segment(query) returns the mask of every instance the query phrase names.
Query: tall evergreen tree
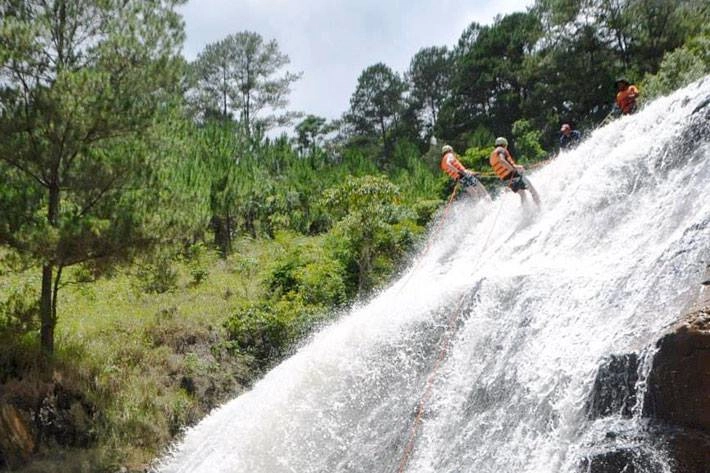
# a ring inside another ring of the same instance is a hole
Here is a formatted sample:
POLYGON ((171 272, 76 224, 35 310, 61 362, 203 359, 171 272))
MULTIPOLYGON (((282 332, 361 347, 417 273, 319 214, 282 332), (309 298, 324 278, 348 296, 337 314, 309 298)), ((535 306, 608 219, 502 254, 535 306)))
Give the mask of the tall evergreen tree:
POLYGON ((346 117, 347 121, 352 125, 356 135, 378 137, 385 150, 385 155, 389 155, 393 149, 390 133, 393 129, 396 129, 404 107, 403 95, 406 90, 406 84, 399 76, 383 63, 379 63, 365 69, 359 76, 357 87, 350 100, 350 109, 346 117))
POLYGON ((412 59, 408 70, 407 77, 410 87, 410 96, 416 110, 422 114, 427 128, 431 130, 436 123, 440 109, 450 93, 450 78, 453 71, 451 57, 446 47, 430 47, 419 50, 412 59))
POLYGON ((265 41, 258 33, 245 31, 231 35, 220 41, 208 44, 192 65, 195 84, 193 98, 202 116, 216 115, 224 119, 229 118, 238 120, 249 137, 255 136, 255 132, 263 132, 275 126, 287 125, 296 114, 282 111, 288 102, 291 84, 300 78, 301 73, 281 72, 290 61, 288 57, 280 51, 276 40, 265 41))
POLYGON ((63 270, 70 265, 89 262, 107 262, 149 247, 161 238, 159 231, 177 223, 170 212, 159 215, 155 205, 165 204, 158 181, 164 176, 157 147, 163 142, 152 132, 158 113, 169 108, 180 71, 177 53, 183 37, 182 22, 175 9, 183 0, 88 0, 18 1, 0 1, 0 95, 2 106, 0 117, 0 154, 3 190, 0 194, 0 241, 36 259, 42 265, 41 292, 41 344, 46 354, 54 350, 54 332, 57 320, 57 297, 63 270))

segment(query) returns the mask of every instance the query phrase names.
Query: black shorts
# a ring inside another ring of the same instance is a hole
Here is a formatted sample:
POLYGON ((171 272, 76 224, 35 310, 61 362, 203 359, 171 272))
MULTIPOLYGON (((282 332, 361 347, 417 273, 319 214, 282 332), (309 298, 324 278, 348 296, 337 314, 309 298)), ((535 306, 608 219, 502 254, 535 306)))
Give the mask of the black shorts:
POLYGON ((473 175, 469 174, 464 174, 460 179, 459 181, 461 182, 463 188, 465 189, 465 188, 477 185, 479 182, 473 175))
POLYGON ((528 188, 527 187, 524 180, 522 176, 518 175, 516 175, 510 179, 508 185, 510 189, 514 192, 518 192, 520 190, 525 190, 528 188))

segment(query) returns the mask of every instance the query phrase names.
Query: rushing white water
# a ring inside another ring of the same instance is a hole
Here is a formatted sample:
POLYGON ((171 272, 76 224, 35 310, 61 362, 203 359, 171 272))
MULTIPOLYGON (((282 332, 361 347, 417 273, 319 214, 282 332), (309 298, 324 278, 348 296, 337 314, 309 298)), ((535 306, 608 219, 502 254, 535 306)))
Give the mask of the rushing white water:
POLYGON ((691 113, 710 97, 710 77, 591 133, 577 149, 564 153, 530 176, 544 201, 541 212, 522 207, 517 196, 505 191, 492 203, 457 202, 434 234, 431 246, 402 278, 371 301, 356 308, 314 336, 304 347, 265 376, 251 391, 220 407, 190 431, 157 468, 162 473, 398 472, 427 379, 440 354, 440 339, 450 337, 450 345, 436 375, 405 471, 412 473, 561 473, 581 471, 580 462, 604 441, 606 431, 622 432, 613 440, 646 450, 649 467, 637 466, 637 473, 669 471, 662 449, 645 440, 638 407, 632 420, 614 416, 589 421, 584 411, 600 361, 610 354, 635 352, 644 355, 695 294, 709 255, 710 189, 709 106, 691 113), (451 316, 456 321, 452 330, 446 330, 451 316))

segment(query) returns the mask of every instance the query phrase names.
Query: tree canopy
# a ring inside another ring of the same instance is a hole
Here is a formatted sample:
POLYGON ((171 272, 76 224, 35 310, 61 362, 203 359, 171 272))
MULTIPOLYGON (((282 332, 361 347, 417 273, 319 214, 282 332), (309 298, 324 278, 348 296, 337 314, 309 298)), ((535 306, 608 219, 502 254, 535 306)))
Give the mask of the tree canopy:
POLYGON ((3 105, 0 117, 0 157, 2 178, 0 240, 42 264, 41 315, 41 341, 46 351, 52 353, 58 291, 63 268, 71 265, 120 258, 165 238, 160 233, 171 225, 170 213, 162 224, 153 212, 163 203, 159 193, 160 165, 154 145, 164 144, 151 131, 156 125, 156 112, 171 106, 181 70, 178 49, 183 37, 182 24, 174 8, 181 2, 170 0, 132 1, 105 1, 3 2, 0 50, 0 95, 3 105))
POLYGON ((290 61, 287 55, 281 52, 275 40, 265 41, 258 33, 245 31, 230 35, 220 41, 207 45, 192 65, 194 77, 193 99, 199 112, 205 117, 214 116, 236 120, 241 124, 248 137, 258 132, 262 133, 277 125, 289 124, 295 114, 282 110, 287 105, 291 84, 300 78, 301 74, 281 71, 290 61))

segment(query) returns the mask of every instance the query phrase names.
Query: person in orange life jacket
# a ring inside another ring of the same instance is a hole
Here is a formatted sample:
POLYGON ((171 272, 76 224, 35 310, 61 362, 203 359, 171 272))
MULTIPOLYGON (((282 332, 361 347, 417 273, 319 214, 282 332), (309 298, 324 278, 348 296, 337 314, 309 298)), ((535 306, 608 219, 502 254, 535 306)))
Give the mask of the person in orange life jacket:
POLYGON ((491 199, 488 193, 478 179, 476 178, 477 174, 465 168, 457 158, 452 147, 448 145, 442 146, 442 157, 440 165, 441 169, 451 177, 455 181, 461 183, 464 190, 470 195, 475 198, 484 198, 490 201, 491 199))
POLYGON ((509 188, 520 196, 522 204, 526 202, 526 197, 524 191, 529 191, 536 205, 540 207, 540 199, 538 194, 527 177, 522 174, 525 169, 521 166, 516 164, 512 156, 508 150, 508 140, 502 136, 495 139, 495 148, 490 157, 490 163, 494 171, 499 178, 506 183, 509 188))
POLYGON ((560 139, 560 148, 562 149, 571 148, 577 145, 581 140, 582 134, 577 130, 573 130, 568 123, 564 123, 560 130, 561 134, 560 139))
POLYGON ((630 114, 636 112, 636 100, 639 95, 639 91, 637 87, 624 78, 619 78, 615 83, 617 90, 615 108, 615 114, 630 114))

